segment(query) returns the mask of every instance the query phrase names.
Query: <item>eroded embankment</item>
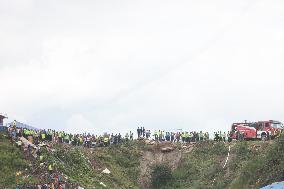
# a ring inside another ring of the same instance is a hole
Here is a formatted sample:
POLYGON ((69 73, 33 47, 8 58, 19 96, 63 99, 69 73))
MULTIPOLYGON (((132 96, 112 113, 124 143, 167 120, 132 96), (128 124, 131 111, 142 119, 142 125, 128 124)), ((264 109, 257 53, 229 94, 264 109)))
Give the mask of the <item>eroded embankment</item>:
POLYGON ((140 167, 139 184, 142 189, 150 189, 151 187, 151 175, 152 167, 159 164, 164 164, 171 168, 172 170, 176 169, 179 165, 181 161, 183 152, 184 153, 188 153, 192 150, 193 146, 194 145, 190 145, 179 147, 176 145, 171 144, 166 142, 164 143, 158 144, 156 143, 149 147, 149 149, 144 151, 142 156, 140 160, 140 167))

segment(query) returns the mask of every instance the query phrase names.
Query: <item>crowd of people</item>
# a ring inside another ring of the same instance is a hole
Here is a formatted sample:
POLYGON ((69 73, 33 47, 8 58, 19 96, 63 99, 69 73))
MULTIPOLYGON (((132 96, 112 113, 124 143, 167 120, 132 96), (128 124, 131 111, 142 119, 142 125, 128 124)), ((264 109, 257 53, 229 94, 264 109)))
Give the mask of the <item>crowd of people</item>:
POLYGON ((203 131, 198 132, 192 131, 194 132, 186 132, 188 131, 182 132, 167 132, 160 130, 155 130, 153 136, 155 141, 170 141, 175 143, 178 142, 186 143, 193 142, 204 141, 209 140, 209 133, 207 132, 201 132, 203 131))
POLYGON ((24 128, 19 128, 14 125, 15 126, 9 127, 14 129, 11 129, 11 135, 15 137, 24 137, 30 141, 32 143, 36 145, 40 144, 42 142, 48 142, 61 143, 70 144, 76 146, 92 147, 99 146, 97 147, 107 146, 113 144, 119 144, 125 141, 133 140, 134 139, 133 132, 126 133, 123 137, 120 133, 116 134, 108 134, 106 133, 102 135, 96 135, 88 133, 80 134, 73 134, 62 131, 57 131, 50 129, 36 130, 24 128))
POLYGON ((227 133, 225 132, 217 131, 219 132, 214 132, 214 141, 218 141, 221 142, 221 141, 226 142, 226 141, 231 142, 232 140, 232 132, 228 131, 227 133))
MULTIPOLYGON (((210 139, 209 134, 209 132, 205 132, 201 131, 197 132, 195 131, 189 132, 185 131, 175 132, 169 132, 162 130, 155 130, 151 138, 151 134, 150 130, 145 130, 144 127, 138 127, 137 130, 137 134, 138 138, 142 138, 146 137, 148 139, 152 139, 158 142, 167 141, 173 142, 174 143, 179 142, 186 143, 202 141, 207 141, 210 139)), ((213 133, 213 140, 217 142, 231 142, 233 139, 233 134, 235 134, 231 131, 224 132, 218 131, 213 133)), ((237 131, 236 135, 236 139, 239 140, 244 140, 244 134, 237 131)))
MULTIPOLYGON (((14 121, 13 125, 10 126, 11 135, 15 137, 24 137, 33 144, 37 145, 43 142, 63 143, 72 145, 76 146, 93 147, 102 147, 112 145, 120 144, 124 142, 133 141, 134 139, 134 133, 130 131, 123 135, 110 133, 112 134, 105 133, 101 135, 97 135, 88 133, 78 134, 73 134, 62 131, 58 131, 50 129, 44 130, 46 129, 38 130, 31 129, 25 128, 20 128, 16 126, 16 122, 14 121)), ((145 139, 154 140, 158 142, 169 141, 174 143, 178 142, 187 143, 192 142, 205 141, 209 140, 209 133, 201 131, 198 132, 194 131, 190 132, 184 131, 174 132, 170 132, 162 130, 155 130, 152 134, 150 130, 147 130, 143 127, 137 127, 137 139, 145 139)), ((223 132, 219 131, 214 133, 214 141, 232 141, 231 132, 223 132)))

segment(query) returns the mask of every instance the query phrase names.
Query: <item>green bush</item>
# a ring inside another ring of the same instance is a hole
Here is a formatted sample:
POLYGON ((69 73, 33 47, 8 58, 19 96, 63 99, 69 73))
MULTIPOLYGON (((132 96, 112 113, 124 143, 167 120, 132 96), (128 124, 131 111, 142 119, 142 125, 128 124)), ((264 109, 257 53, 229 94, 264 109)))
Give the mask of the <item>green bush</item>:
POLYGON ((156 165, 153 167, 152 168, 151 179, 153 188, 160 188, 164 186, 165 186, 172 181, 173 175, 172 177, 172 172, 170 168, 168 166, 160 164, 161 165, 156 165))

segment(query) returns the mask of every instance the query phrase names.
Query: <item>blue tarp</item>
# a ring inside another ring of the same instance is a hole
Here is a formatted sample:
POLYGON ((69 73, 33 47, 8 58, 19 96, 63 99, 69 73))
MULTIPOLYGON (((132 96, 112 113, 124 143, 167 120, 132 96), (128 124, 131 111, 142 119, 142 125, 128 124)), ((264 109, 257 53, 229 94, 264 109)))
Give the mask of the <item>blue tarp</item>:
POLYGON ((277 182, 262 188, 260 189, 284 189, 284 181, 282 182, 277 182))
POLYGON ((8 130, 7 127, 1 126, 0 127, 0 131, 7 131, 8 130))
MULTIPOLYGON (((24 128, 36 130, 40 130, 36 128, 31 126, 17 121, 16 124, 18 128, 24 128)), ((9 125, 13 125, 13 122, 9 123, 7 124, 9 125)))

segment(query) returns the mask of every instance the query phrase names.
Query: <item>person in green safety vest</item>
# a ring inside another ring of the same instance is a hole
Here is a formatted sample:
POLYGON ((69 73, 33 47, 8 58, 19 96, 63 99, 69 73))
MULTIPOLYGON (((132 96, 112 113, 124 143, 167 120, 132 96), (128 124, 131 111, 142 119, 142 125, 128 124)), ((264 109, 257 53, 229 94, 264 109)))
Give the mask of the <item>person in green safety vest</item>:
POLYGON ((40 162, 43 162, 44 158, 43 154, 42 156, 41 154, 39 157, 40 162))
POLYGON ((50 177, 52 175, 54 167, 55 164, 53 163, 52 165, 51 162, 48 166, 48 170, 50 177))
POLYGON ((183 144, 185 141, 185 133, 183 131, 181 135, 182 140, 183 144))
POLYGON ((159 130, 158 133, 159 136, 158 136, 160 143, 162 140, 162 130, 159 130))
POLYGON ((190 136, 188 132, 185 132, 185 141, 186 143, 190 142, 189 137, 190 139, 189 135, 190 136))
POLYGON ((108 146, 109 139, 106 135, 104 138, 104 146, 108 146))
POLYGON ((42 133, 41 136, 42 141, 45 141, 46 135, 45 133, 42 133))
POLYGON ((30 130, 26 129, 26 137, 25 137, 26 139, 29 135, 29 131, 30 130))
POLYGON ((16 142, 17 146, 17 147, 21 148, 22 144, 22 141, 20 140, 16 142))
POLYGON ((67 133, 64 138, 64 142, 68 144, 69 144, 69 135, 67 133))
POLYGON ((12 125, 14 130, 15 128, 16 130, 17 124, 16 120, 14 120, 12 125))
POLYGON ((83 138, 80 134, 79 141, 79 145, 83 145, 83 138))
POLYGON ((158 131, 156 129, 154 132, 155 141, 159 140, 158 139, 158 131))

